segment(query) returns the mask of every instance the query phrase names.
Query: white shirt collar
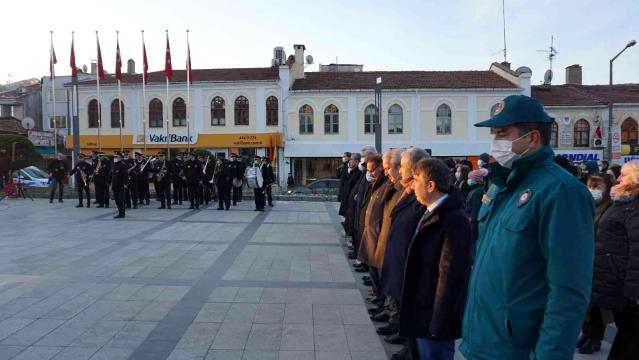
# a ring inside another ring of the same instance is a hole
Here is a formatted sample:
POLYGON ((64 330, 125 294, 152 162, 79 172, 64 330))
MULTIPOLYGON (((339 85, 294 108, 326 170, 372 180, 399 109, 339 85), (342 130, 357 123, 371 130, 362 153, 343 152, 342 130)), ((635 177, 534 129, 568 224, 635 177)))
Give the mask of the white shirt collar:
POLYGON ((429 213, 433 213, 433 212, 448 196, 448 194, 444 194, 433 203, 429 206, 427 206, 427 209, 429 213))

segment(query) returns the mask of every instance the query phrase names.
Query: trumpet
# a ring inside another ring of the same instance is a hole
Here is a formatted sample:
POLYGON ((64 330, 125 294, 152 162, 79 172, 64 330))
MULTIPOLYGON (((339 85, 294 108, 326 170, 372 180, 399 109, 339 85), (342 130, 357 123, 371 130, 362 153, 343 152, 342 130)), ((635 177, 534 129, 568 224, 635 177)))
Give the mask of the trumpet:
POLYGON ((217 184, 217 179, 219 176, 219 172, 221 171, 216 161, 215 167, 213 173, 213 175, 209 183, 218 185, 217 184))
POLYGON ((98 157, 98 161, 96 165, 96 169, 94 173, 94 176, 99 174, 101 167, 101 160, 103 159, 99 158, 98 157))

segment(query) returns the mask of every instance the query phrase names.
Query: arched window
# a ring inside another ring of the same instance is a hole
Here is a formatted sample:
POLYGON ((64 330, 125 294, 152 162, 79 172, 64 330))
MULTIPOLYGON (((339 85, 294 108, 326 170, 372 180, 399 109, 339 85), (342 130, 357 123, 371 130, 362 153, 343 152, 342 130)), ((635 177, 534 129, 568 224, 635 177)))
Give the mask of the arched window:
POLYGON ((436 115, 436 135, 450 135, 452 127, 452 112, 450 107, 446 104, 442 104, 437 108, 436 115))
POLYGON ((266 125, 273 126, 277 126, 278 124, 278 99, 274 96, 269 96, 266 101, 266 125))
POLYGON ((155 98, 150 101, 149 106, 149 127, 154 128, 163 128, 163 104, 159 99, 155 98))
POLYGON ((310 106, 305 104, 299 110, 299 122, 300 134, 313 134, 313 110, 310 106))
POLYGON ((243 96, 240 96, 236 98, 234 105, 235 125, 249 125, 249 102, 247 98, 243 96))
POLYGON ((335 105, 331 104, 326 107, 324 111, 324 128, 325 134, 339 134, 339 110, 335 105))
POLYGON ((225 126, 225 103, 224 99, 217 95, 211 102, 211 126, 225 126))
POLYGON ((558 147, 558 126, 556 122, 554 120, 551 125, 551 136, 550 143, 551 147, 556 148, 558 147))
MULTIPOLYGON (((88 124, 89 128, 98 128, 100 120, 99 111, 98 100, 94 99, 89 102, 88 107, 88 124)), ((100 109, 101 111, 101 106, 100 109)))
POLYGON ((370 134, 374 133, 374 118, 376 111, 376 106, 371 104, 365 108, 364 115, 364 133, 366 134, 370 134))
POLYGON ((628 145, 637 146, 638 140, 638 126, 637 122, 632 118, 627 118, 622 122, 621 129, 621 140, 622 144, 628 145))
POLYGON ((590 142, 590 126, 588 122, 584 119, 579 119, 574 125, 573 138, 574 136, 574 147, 588 147, 590 142))
POLYGON ((122 111, 121 119, 122 121, 122 127, 126 126, 125 125, 124 118, 124 104, 117 99, 112 101, 110 115, 111 113, 111 128, 119 128, 120 126, 120 111, 122 111))
POLYGON ((403 134, 403 111, 402 107, 397 104, 394 104, 389 108, 388 113, 388 134, 403 134))
POLYGON ((174 127, 182 127, 186 126, 186 105, 184 99, 179 97, 173 101, 172 110, 172 122, 174 127))

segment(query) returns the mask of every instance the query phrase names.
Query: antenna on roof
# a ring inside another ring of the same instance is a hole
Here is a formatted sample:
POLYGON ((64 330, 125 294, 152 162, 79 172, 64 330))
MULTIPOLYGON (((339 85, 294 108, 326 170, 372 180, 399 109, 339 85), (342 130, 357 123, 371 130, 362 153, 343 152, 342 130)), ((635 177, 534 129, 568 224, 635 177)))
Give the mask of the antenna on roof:
POLYGON ((507 51, 506 36, 505 9, 505 0, 502 0, 502 9, 503 29, 503 46, 504 44, 503 50, 504 62, 507 62, 507 51))
POLYGON ((554 47, 554 35, 551 35, 551 40, 550 47, 546 50, 536 50, 539 52, 543 52, 548 54, 547 56, 549 63, 549 70, 546 71, 544 78, 544 85, 550 85, 550 84, 552 80, 552 67, 553 61, 556 56, 558 52, 554 47))

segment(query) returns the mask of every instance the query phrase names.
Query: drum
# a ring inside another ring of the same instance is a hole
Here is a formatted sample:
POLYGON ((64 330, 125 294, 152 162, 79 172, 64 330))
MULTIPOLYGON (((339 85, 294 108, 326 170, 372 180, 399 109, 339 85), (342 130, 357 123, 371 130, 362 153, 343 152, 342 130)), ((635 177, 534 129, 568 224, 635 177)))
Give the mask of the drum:
POLYGON ((233 181, 233 186, 237 188, 238 188, 242 187, 243 183, 243 180, 239 178, 234 178, 233 181))
POLYGON ((248 167, 245 172, 245 177, 247 182, 247 186, 252 189, 261 188, 263 185, 263 180, 261 172, 259 168, 255 167, 248 167))

